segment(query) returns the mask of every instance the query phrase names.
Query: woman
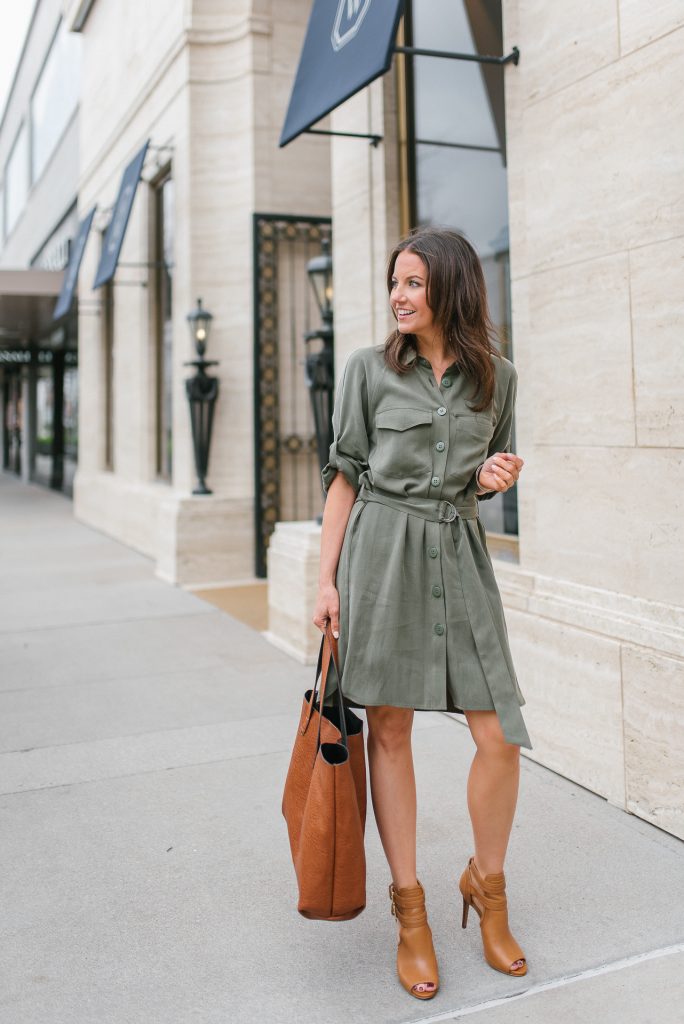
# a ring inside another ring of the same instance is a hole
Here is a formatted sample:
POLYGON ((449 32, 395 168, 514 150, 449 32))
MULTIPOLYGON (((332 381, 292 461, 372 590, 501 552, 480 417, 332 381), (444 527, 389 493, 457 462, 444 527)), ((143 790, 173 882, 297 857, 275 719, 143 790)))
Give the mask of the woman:
MULTIPOLYGON (((433 998, 439 986, 438 968, 425 908, 425 895, 416 873, 416 794, 410 737, 415 709, 463 712, 477 748, 468 779, 468 804, 474 835, 474 853, 460 878, 464 928, 470 906, 479 915, 485 958, 491 967, 519 977, 528 971, 524 954, 509 930, 503 866, 517 799, 520 745, 532 748, 519 707, 525 703, 515 675, 500 596, 477 509, 478 503, 514 486, 524 462, 509 449, 517 380, 515 367, 495 351, 482 265, 470 243, 456 232, 423 228, 399 243, 388 261, 388 291, 397 326, 384 345, 353 351, 340 382, 333 416, 334 440, 323 476, 327 497, 322 527, 320 584, 313 622, 324 631, 329 620, 338 642, 344 694, 351 707, 366 707, 371 794, 378 828, 391 873, 391 908, 398 921, 397 972, 404 989, 419 999, 433 998)), ((334 683, 331 678, 324 703, 332 702, 334 683)))

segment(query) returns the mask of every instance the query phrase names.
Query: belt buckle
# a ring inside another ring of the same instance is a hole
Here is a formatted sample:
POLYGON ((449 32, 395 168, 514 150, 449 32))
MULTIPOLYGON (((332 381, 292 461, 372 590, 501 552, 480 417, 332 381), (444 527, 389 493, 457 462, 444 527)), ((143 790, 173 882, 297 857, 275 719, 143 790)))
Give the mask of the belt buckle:
POLYGON ((458 512, 454 504, 448 501, 444 501, 445 509, 440 514, 440 522, 452 523, 458 516, 458 512))

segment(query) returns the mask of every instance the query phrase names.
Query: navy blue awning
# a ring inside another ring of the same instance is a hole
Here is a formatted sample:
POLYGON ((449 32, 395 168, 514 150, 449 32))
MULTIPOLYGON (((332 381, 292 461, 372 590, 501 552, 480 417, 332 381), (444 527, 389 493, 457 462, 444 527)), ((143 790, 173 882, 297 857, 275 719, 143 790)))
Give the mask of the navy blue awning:
POLYGON ((80 223, 76 237, 71 247, 69 261, 65 273, 61 291, 53 313, 53 320, 57 320, 70 310, 77 283, 80 266, 96 208, 95 205, 80 223))
POLYGON ((314 0, 299 64, 279 145, 284 146, 347 99, 390 69, 397 30, 404 0, 314 0))
POLYGON ((111 279, 115 273, 128 222, 149 143, 149 138, 125 169, 109 226, 105 235, 102 252, 93 286, 94 290, 111 279))

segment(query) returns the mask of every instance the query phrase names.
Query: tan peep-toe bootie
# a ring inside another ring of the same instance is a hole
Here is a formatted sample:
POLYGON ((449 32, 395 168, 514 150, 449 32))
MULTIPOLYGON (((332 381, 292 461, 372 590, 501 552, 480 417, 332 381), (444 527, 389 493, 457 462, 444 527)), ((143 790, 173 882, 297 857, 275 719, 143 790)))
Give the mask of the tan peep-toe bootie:
POLYGON ((471 857, 461 877, 459 886, 463 899, 463 909, 462 928, 466 928, 469 909, 471 905, 479 916, 485 959, 492 968, 513 976, 524 976, 527 972, 527 963, 522 950, 509 930, 508 921, 507 899, 505 892, 505 877, 503 872, 487 874, 483 879, 475 864, 474 857, 471 857), (522 966, 515 968, 511 966, 518 960, 524 961, 522 966))
POLYGON ((391 882, 389 886, 389 893, 391 901, 391 911, 398 921, 399 929, 397 956, 397 974, 402 985, 410 994, 420 999, 431 999, 436 993, 439 986, 438 967, 425 905, 425 893, 419 880, 416 886, 397 888, 391 882), (435 985, 427 989, 426 985, 435 985))

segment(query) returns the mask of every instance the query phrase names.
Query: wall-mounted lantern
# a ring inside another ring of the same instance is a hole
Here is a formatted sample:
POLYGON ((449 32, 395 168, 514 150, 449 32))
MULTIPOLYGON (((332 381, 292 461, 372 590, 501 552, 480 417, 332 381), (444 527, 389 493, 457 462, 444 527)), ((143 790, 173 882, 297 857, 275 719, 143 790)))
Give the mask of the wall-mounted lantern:
POLYGON ((305 334, 307 353, 305 362, 306 380, 311 399, 319 461, 321 471, 328 462, 329 449, 333 439, 332 412, 334 393, 334 342, 333 319, 333 267, 329 240, 325 238, 321 242, 322 253, 308 261, 307 272, 322 320, 320 327, 305 334))
POLYGON ((217 361, 209 361, 204 358, 206 351, 213 318, 212 314, 203 308, 202 300, 198 298, 196 307, 187 317, 192 339, 198 358, 183 365, 195 367, 195 375, 186 380, 186 392, 189 402, 195 466, 198 484, 192 493, 196 495, 207 495, 212 493, 206 483, 215 405, 219 389, 219 381, 206 373, 207 367, 219 365, 217 361))

